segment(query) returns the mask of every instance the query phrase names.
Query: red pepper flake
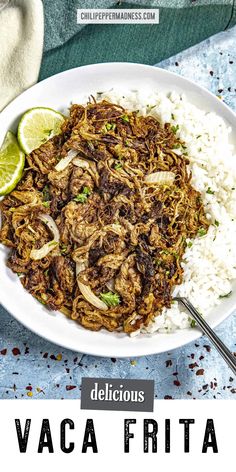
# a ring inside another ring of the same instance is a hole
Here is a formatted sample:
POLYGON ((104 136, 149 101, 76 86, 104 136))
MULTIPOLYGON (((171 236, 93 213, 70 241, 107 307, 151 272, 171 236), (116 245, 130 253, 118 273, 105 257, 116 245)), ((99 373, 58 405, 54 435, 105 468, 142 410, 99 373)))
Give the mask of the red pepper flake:
POLYGON ((73 361, 75 363, 77 363, 78 359, 78 357, 75 357, 73 361))
POLYGON ((204 369, 198 369, 196 372, 196 374, 197 376, 204 375, 204 369))
POLYGON ((194 359, 195 356, 193 352, 191 355, 192 360, 193 359, 194 359))
POLYGON ((74 389, 77 387, 74 385, 66 385, 66 390, 69 391, 74 389))
POLYGON ((31 391, 32 391, 32 386, 28 385, 27 387, 26 385, 26 390, 31 391))
POLYGON ((53 353, 51 356, 50 354, 50 359, 55 360, 57 360, 55 355, 53 353))
POLYGON ((25 355, 29 354, 29 347, 25 347, 25 354, 24 352, 25 355))
POLYGON ((204 356, 202 354, 199 358, 200 361, 204 359, 204 356))
POLYGON ((2 349, 0 352, 0 354, 4 356, 5 355, 7 354, 7 349, 5 348, 6 349, 2 349))
POLYGON ((173 360, 169 359, 168 360, 167 359, 165 363, 167 368, 172 366, 172 361, 173 360))
POLYGON ((178 386, 182 386, 181 385, 180 381, 176 379, 177 380, 173 380, 175 381, 173 382, 175 386, 180 387, 178 386))
POLYGON ((215 73, 211 70, 210 72, 209 70, 210 75, 213 76, 214 74, 215 73))
POLYGON ((229 391, 231 391, 231 393, 235 394, 236 392, 236 388, 233 388, 229 391))
POLYGON ((168 400, 173 398, 173 397, 169 395, 166 395, 165 394, 164 399, 168 400))
POLYGON ((187 394, 187 395, 192 396, 192 392, 188 391, 187 394))
POLYGON ((204 345, 203 347, 205 348, 207 352, 210 352, 211 350, 211 346, 209 345, 204 345))
POLYGON ((48 358, 48 353, 46 351, 43 355, 43 358, 46 358, 44 359, 48 358))
POLYGON ((189 368, 191 369, 195 369, 193 368, 198 367, 198 365, 196 362, 194 363, 189 364, 189 368))
POLYGON ((20 355, 21 353, 19 349, 19 348, 16 347, 12 349, 12 352, 14 356, 20 355))

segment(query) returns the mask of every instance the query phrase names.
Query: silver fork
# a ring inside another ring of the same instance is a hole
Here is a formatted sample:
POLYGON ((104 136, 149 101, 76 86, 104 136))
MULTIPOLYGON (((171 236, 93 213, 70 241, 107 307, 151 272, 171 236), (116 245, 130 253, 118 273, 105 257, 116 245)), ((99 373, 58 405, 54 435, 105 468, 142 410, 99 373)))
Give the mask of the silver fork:
POLYGON ((236 357, 232 353, 221 340, 211 328, 204 318, 200 314, 197 310, 187 298, 183 297, 174 297, 173 300, 177 301, 183 304, 187 309, 190 313, 194 320, 195 320, 202 330, 208 337, 231 369, 236 376, 236 357))

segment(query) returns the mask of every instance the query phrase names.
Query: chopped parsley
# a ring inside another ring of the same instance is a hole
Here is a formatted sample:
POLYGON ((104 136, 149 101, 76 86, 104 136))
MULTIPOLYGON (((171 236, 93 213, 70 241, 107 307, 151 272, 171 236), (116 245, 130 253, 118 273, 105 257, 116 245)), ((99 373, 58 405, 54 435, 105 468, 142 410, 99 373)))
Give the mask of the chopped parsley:
POLYGON ((61 253, 64 254, 66 253, 68 249, 67 245, 66 245, 62 243, 60 246, 61 253))
POLYGON ((50 196, 49 187, 48 185, 45 185, 42 191, 43 196, 43 200, 45 201, 49 201, 50 200, 50 196))
POLYGON ((187 244, 187 247, 191 248, 193 245, 193 244, 190 240, 187 244))
POLYGON ((88 187, 84 187, 82 191, 82 193, 78 194, 73 200, 79 203, 84 203, 86 202, 88 197, 91 193, 91 191, 88 187))
POLYGON ((117 162, 119 163, 115 164, 114 169, 116 170, 120 170, 123 166, 121 162, 117 162))
POLYGON ((52 246, 54 246, 58 244, 58 242, 56 241, 52 241, 47 245, 52 246))
POLYGON ((39 302, 43 305, 46 305, 46 302, 43 300, 37 297, 35 297, 38 301, 39 302))
POLYGON ((220 223, 218 222, 220 221, 215 220, 215 224, 214 222, 215 226, 217 226, 218 227, 220 223))
POLYGON ((47 208, 50 207, 50 201, 44 201, 42 204, 43 206, 47 208))
POLYGON ((232 293, 232 291, 230 291, 230 292, 224 295, 220 295, 219 298, 220 299, 224 298, 228 298, 232 293))
POLYGON ((191 328, 197 327, 196 326, 196 321, 193 319, 192 318, 190 324, 191 328))
POLYGON ((129 118, 128 115, 124 115, 122 116, 121 117, 124 122, 129 122, 129 118))
POLYGON ((120 304, 120 298, 118 294, 116 293, 112 293, 110 290, 109 292, 103 293, 100 294, 100 298, 106 305, 110 307, 114 307, 120 304))
POLYGON ((173 113, 171 115, 172 120, 175 120, 175 117, 173 113))
POLYGON ((107 131, 112 130, 114 130, 116 128, 116 124, 114 123, 106 123, 105 128, 106 126, 107 131))
POLYGON ((178 124, 175 126, 171 126, 171 129, 174 134, 176 134, 179 129, 179 125, 178 124))
POLYGON ((214 195, 213 194, 215 193, 209 186, 206 192, 208 194, 214 195))
POLYGON ((198 231, 198 236, 202 237, 206 235, 207 234, 207 230, 204 228, 200 228, 198 231))
POLYGON ((162 254, 169 255, 170 253, 166 248, 165 250, 161 250, 160 252, 161 256, 162 254))

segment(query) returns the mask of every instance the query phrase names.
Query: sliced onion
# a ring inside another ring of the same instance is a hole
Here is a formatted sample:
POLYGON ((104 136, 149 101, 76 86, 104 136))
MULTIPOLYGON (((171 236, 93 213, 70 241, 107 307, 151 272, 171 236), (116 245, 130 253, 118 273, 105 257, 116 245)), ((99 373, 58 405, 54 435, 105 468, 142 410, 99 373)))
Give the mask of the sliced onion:
POLYGON ((84 159, 78 158, 74 158, 72 163, 76 166, 81 168, 84 169, 89 169, 90 166, 89 162, 84 159))
MULTIPOLYGON (((84 284, 77 279, 78 286, 82 294, 87 301, 94 306, 99 309, 104 311, 108 309, 108 306, 98 297, 93 293, 90 287, 84 284)), ((81 263, 76 263, 76 275, 78 275, 81 271, 85 269, 85 264, 81 263)))
POLYGON ((67 156, 66 156, 60 160, 58 164, 55 166, 55 170, 58 171, 63 171, 77 155, 78 153, 78 151, 72 149, 68 152, 67 156))
POLYGON ((39 220, 40 218, 49 228, 53 234, 54 236, 54 240, 57 242, 59 242, 60 238, 60 236, 58 228, 55 222, 52 217, 46 214, 43 214, 39 216, 39 220))
POLYGON ((52 217, 46 214, 44 214, 39 216, 39 219, 45 223, 49 228, 53 234, 54 238, 53 240, 49 242, 44 244, 40 249, 32 249, 30 254, 30 258, 34 260, 39 260, 47 256, 49 252, 50 252, 59 244, 60 236, 59 231, 55 222, 52 217))
POLYGON ((144 182, 147 184, 162 184, 160 185, 167 184, 172 184, 175 178, 175 174, 173 172, 169 171, 159 171, 161 172, 156 172, 148 175, 146 176, 144 182))
POLYGON ((112 279, 110 279, 107 283, 106 281, 106 286, 108 289, 109 290, 113 292, 115 291, 115 282, 113 277, 112 279))
POLYGON ((39 260, 47 256, 49 252, 53 250, 57 245, 58 247, 58 242, 53 240, 54 241, 49 242, 45 244, 39 249, 32 249, 30 254, 30 258, 34 260, 39 260))

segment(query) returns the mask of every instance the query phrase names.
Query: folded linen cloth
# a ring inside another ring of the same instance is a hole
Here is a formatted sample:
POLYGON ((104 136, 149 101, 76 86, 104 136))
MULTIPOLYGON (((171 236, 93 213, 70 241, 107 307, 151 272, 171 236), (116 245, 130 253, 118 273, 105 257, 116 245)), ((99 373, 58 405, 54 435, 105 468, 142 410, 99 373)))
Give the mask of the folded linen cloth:
POLYGON ((78 66, 87 64, 111 61, 125 61, 154 64, 183 50, 207 38, 236 24, 236 0, 120 0, 53 0, 43 0, 45 15, 45 37, 43 61, 40 73, 40 80, 59 72, 78 66), (115 25, 111 24, 89 25, 76 25, 76 8, 107 8, 109 7, 116 8, 160 8, 160 25, 147 25, 129 24, 115 25))
POLYGON ((37 82, 42 56, 43 45, 44 25, 43 8, 41 0, 0 0, 0 42, 1 46, 0 53, 0 110, 4 108, 9 102, 24 90, 37 82))
MULTIPOLYGON (((170 10, 169 14, 175 16, 175 9, 180 10, 187 9, 186 13, 190 12, 190 8, 193 11, 196 19, 195 27, 199 28, 197 17, 199 7, 212 7, 208 10, 205 10, 205 22, 208 23, 212 19, 209 17, 218 15, 219 7, 222 11, 224 19, 224 28, 230 27, 235 21, 234 15, 236 15, 236 4, 235 0, 126 0, 59 0, 43 0, 45 15, 45 33, 44 52, 62 45, 85 27, 85 25, 76 23, 76 12, 77 8, 85 8, 89 9, 96 8, 159 8, 161 12, 159 21, 165 23, 165 11, 170 10), (206 15, 210 12, 210 16, 206 15)), ((182 21, 177 27, 181 35, 182 21)), ((168 33, 167 24, 166 25, 166 33, 168 33)), ((126 25, 127 31, 130 27, 126 25)))
POLYGON ((81 65, 109 61, 127 61, 154 64, 214 34, 236 24, 236 0, 127 0, 52 0, 43 0, 44 13, 41 0, 0 0, 0 110, 16 96, 37 81, 42 57, 44 22, 45 18, 45 33, 43 61, 40 72, 40 79, 44 78, 67 69, 81 65), (160 25, 76 25, 76 8, 110 8, 160 8, 160 25))

